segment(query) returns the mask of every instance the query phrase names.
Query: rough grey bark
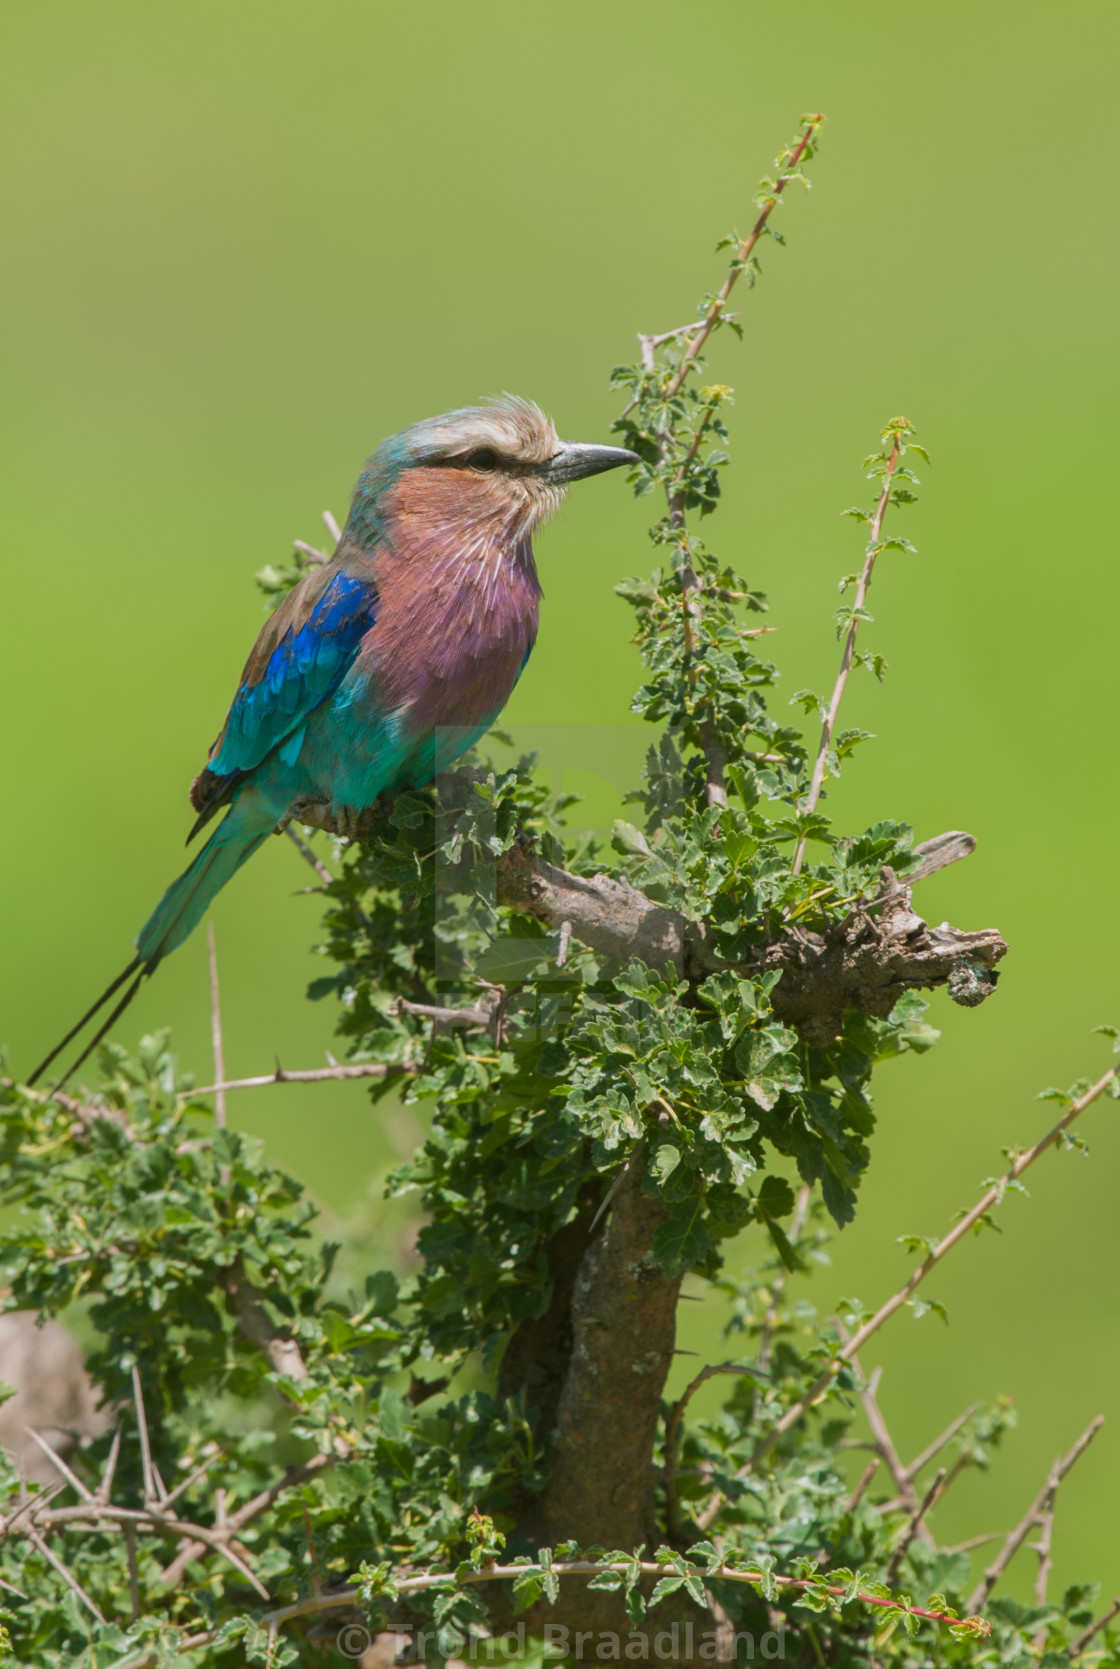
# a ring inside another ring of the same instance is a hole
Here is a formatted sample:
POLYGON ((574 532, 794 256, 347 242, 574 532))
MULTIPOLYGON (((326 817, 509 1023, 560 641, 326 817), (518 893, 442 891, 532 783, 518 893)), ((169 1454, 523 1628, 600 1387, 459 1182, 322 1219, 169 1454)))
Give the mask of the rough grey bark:
POLYGON ((592 1201, 550 1238, 545 1248, 551 1292, 548 1307, 542 1316, 522 1322, 515 1330, 503 1356, 498 1375, 498 1397, 500 1403, 525 1391, 528 1408, 537 1420, 539 1431, 547 1436, 555 1428, 557 1412, 569 1369, 575 1338, 572 1314, 572 1303, 579 1271, 596 1229, 604 1225, 593 1225, 598 1202, 592 1201))
POLYGON ((624 959, 636 956, 653 968, 671 967, 682 973, 688 961, 689 925, 679 913, 654 902, 627 882, 603 874, 579 878, 546 861, 529 846, 518 842, 498 859, 497 894, 500 902, 555 929, 569 921, 573 935, 601 955, 624 959))
MULTIPOLYGON (((551 1471, 541 1495, 524 1500, 514 1537, 532 1548, 573 1540, 622 1549, 657 1545, 663 1538, 655 1519, 653 1455, 665 1382, 673 1357, 680 1278, 667 1277, 652 1256, 653 1234, 666 1215, 660 1201, 641 1193, 642 1170, 640 1149, 619 1182, 597 1232, 588 1237, 588 1219, 578 1218, 564 1247, 552 1246, 570 1279, 556 1284, 550 1324, 537 1333, 520 1329, 510 1346, 516 1360, 527 1365, 530 1351, 543 1345, 543 1354, 528 1372, 543 1378, 547 1393, 541 1428, 550 1435, 551 1471), (582 1238, 583 1248, 576 1268, 572 1256, 582 1238)), ((566 1580, 555 1606, 542 1601, 525 1616, 529 1628, 549 1623, 575 1629, 628 1631, 620 1595, 588 1588, 584 1579, 566 1580)), ((495 1594, 495 1612, 503 1612, 504 1602, 495 1594)))
POLYGON ((680 1277, 667 1277, 652 1256, 653 1235, 667 1213, 659 1200, 641 1193, 642 1162, 636 1155, 616 1189, 604 1230, 592 1241, 581 1262, 571 1301, 573 1347, 552 1433, 550 1478, 540 1499, 539 1518, 551 1544, 581 1533, 609 1547, 630 1548, 657 1535, 652 1512, 652 1453, 659 1416, 661 1395, 673 1355, 680 1277))
MULTIPOLYGON (((798 1028, 810 1043, 828 1043, 839 1031, 847 1008, 884 1018, 905 990, 946 986, 951 999, 968 1007, 982 1002, 996 988, 996 966, 1008 949, 997 929, 964 932, 944 923, 932 928, 912 909, 911 886, 975 849, 973 836, 954 830, 915 847, 923 866, 904 884, 884 868, 880 893, 822 934, 789 925, 742 964, 724 964, 701 925, 649 898, 624 879, 576 876, 545 860, 529 842, 518 841, 497 860, 497 901, 558 931, 567 923, 572 935, 604 957, 637 959, 695 981, 729 965, 748 974, 780 969, 784 975, 770 998, 777 1019, 798 1028)), ((306 824, 339 833, 325 802, 305 802, 297 813, 306 824)), ((377 806, 361 818, 360 834, 373 832, 384 813, 377 806)))
MULTIPOLYGON (((996 929, 965 933, 945 923, 932 928, 913 911, 910 887, 884 868, 881 893, 822 935, 791 925, 736 969, 751 973, 782 969, 783 977, 771 996, 774 1012, 782 1022, 798 1027, 810 1042, 825 1043, 838 1033, 847 1008, 884 1018, 905 990, 946 985, 953 1000, 974 1007, 995 989, 995 967, 1008 948, 996 929)), ((498 899, 554 929, 567 920, 574 936, 605 956, 637 956, 652 966, 672 969, 677 975, 698 980, 725 966, 699 924, 651 901, 633 887, 605 875, 577 878, 547 862, 526 845, 516 844, 498 860, 498 899)), ((972 837, 954 831, 915 849, 927 860, 915 878, 920 879, 973 850, 972 837)))

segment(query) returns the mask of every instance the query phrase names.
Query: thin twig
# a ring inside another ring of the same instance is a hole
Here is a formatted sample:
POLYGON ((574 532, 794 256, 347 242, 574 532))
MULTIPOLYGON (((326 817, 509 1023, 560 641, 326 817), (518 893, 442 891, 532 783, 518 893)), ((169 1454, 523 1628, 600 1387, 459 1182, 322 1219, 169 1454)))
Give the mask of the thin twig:
MULTIPOLYGON (((815 811, 822 790, 828 754, 831 746, 839 710, 851 669, 859 626, 879 549, 882 524, 890 498, 894 477, 901 455, 901 437, 896 431, 888 461, 886 476, 871 525, 867 551, 859 577, 840 667, 827 712, 822 722, 821 735, 809 790, 802 809, 806 814, 815 811)), ((806 847, 806 838, 802 837, 798 843, 792 867, 794 875, 800 874, 806 847)))
POLYGON ((902 1560, 917 1535, 921 1532, 925 1516, 933 1508, 943 1491, 947 1475, 943 1467, 938 1472, 906 1524, 903 1535, 893 1553, 887 1569, 885 1580, 888 1586, 893 1586, 897 1580, 902 1560))
MULTIPOLYGON (((782 1267, 771 1284, 771 1300, 764 1318, 760 1336, 758 1356, 759 1367, 765 1371, 769 1366, 773 1333, 779 1318, 778 1306, 789 1277, 789 1271, 782 1267)), ((807 1219, 811 1202, 812 1186, 803 1182, 797 1194, 793 1216, 787 1238, 792 1246, 797 1247, 807 1219)))
MULTIPOLYGON (((0 1538, 12 1535, 25 1519, 34 1517, 43 1522, 43 1512, 50 1502, 68 1486, 64 1481, 48 1486, 37 1494, 32 1494, 26 1490, 26 1481, 21 1473, 20 1480, 20 1502, 10 1518, 5 1520, 0 1516, 0 1538)), ((88 1509, 84 1505, 78 1509, 83 1514, 88 1513, 88 1509)))
POLYGON ((147 1423, 141 1383, 138 1369, 134 1364, 131 1373, 139 1438, 141 1450, 145 1506, 159 1505, 160 1499, 157 1489, 152 1461, 147 1423))
MULTIPOLYGON (((1069 1106, 1061 1118, 1046 1135, 1013 1162, 1007 1173, 988 1189, 974 1207, 962 1215, 946 1236, 934 1245, 925 1259, 896 1292, 843 1344, 832 1361, 805 1394, 788 1409, 756 1447, 749 1461, 740 1469, 738 1476, 743 1479, 759 1466, 773 1448, 828 1392, 836 1376, 891 1316, 908 1303, 914 1291, 955 1246, 961 1242, 1002 1199, 1008 1188, 1055 1143, 1066 1129, 1115 1082, 1120 1067, 1113 1067, 1069 1106)), ((698 1522, 706 1530, 718 1513, 723 1497, 717 1494, 698 1522)))
POLYGON ((213 1063, 216 1083, 215 1096, 215 1123, 218 1128, 225 1128, 227 1122, 224 1084, 225 1074, 219 987, 214 929, 212 921, 207 924, 213 1063))
POLYGON ((609 1189, 600 1204, 591 1223, 589 1233, 592 1233, 612 1202, 616 1193, 635 1165, 639 1161, 642 1150, 642 1143, 639 1143, 624 1166, 618 1171, 609 1189))
MULTIPOLYGON (((1039 1519, 1040 1534, 1037 1542, 1027 1544, 1038 1554, 1039 1562, 1035 1585, 1035 1601, 1037 1606, 1046 1607, 1048 1584, 1052 1568, 1051 1548, 1054 1518, 1056 1487, 1049 1492, 1046 1506, 1039 1519)), ((1044 1621, 1036 1631, 1033 1642, 1036 1651, 1041 1654, 1045 1647, 1046 1625, 1044 1621)))
MULTIPOLYGON (((642 364, 647 372, 656 372, 656 347, 678 336, 691 335, 674 370, 662 379, 657 395, 665 406, 675 400, 690 372, 695 368, 706 341, 721 320, 727 317, 725 305, 741 273, 748 269, 756 245, 766 230, 769 217, 824 119, 820 116, 805 118, 805 129, 761 207, 751 231, 739 241, 725 280, 699 323, 660 333, 639 336, 642 364)), ((673 481, 665 485, 670 527, 683 534, 688 474, 697 456, 716 406, 706 407, 673 481)), ((705 797, 710 808, 726 810, 725 751, 707 725, 701 727, 701 740, 708 767, 705 797)), ((699 580, 688 560, 680 570, 682 593, 682 621, 686 656, 691 657, 695 643, 695 623, 700 619, 699 580)), ((675 436, 666 428, 660 435, 658 449, 660 466, 667 466, 675 436)), ((639 402, 635 395, 624 410, 623 417, 639 402)))
POLYGON ((218 1449, 201 1464, 182 1482, 173 1489, 167 1496, 163 1504, 165 1509, 169 1508, 205 1476, 211 1466, 224 1456, 226 1450, 218 1449))
POLYGON ((771 213, 814 136, 818 132, 822 118, 818 116, 809 121, 785 168, 779 175, 772 194, 764 204, 749 234, 739 243, 735 259, 720 289, 684 352, 677 368, 662 396, 665 401, 672 400, 679 392, 687 375, 720 317, 733 288, 766 228, 771 213))
MULTIPOLYGON (((882 1373, 881 1367, 877 1367, 858 1393, 878 1451, 887 1465, 903 1503, 912 1514, 918 1509, 918 1499, 912 1478, 900 1459, 877 1399, 877 1392, 882 1373)), ((853 1355, 852 1362, 862 1381, 864 1377, 857 1358, 853 1355)))
POLYGON ((267 1601, 272 1597, 267 1589, 243 1559, 236 1553, 226 1540, 215 1535, 208 1539, 208 1543, 218 1555, 227 1560, 237 1572, 245 1578, 259 1595, 267 1601))
MULTIPOLYGON (((319 1454, 302 1466, 290 1469, 279 1482, 259 1492, 229 1517, 228 1528, 234 1534, 272 1506, 283 1493, 311 1479, 343 1456, 319 1454)), ((174 1587, 182 1578, 189 1564, 205 1550, 206 1543, 197 1540, 192 1543, 185 1544, 171 1564, 166 1567, 161 1580, 166 1588, 174 1587)))
POLYGON ((909 888, 941 869, 961 860, 975 852, 976 838, 966 831, 948 831, 919 844, 913 848, 914 855, 922 857, 920 868, 907 875, 905 883, 909 888))
POLYGON ((664 1483, 666 1499, 666 1524, 669 1535, 674 1538, 680 1535, 679 1509, 676 1458, 679 1429, 686 1407, 697 1390, 711 1378, 721 1374, 751 1375, 755 1371, 751 1366, 732 1363, 705 1366, 691 1381, 673 1407, 666 1425, 664 1483))
POLYGON ((107 1504, 109 1500, 120 1450, 122 1434, 122 1425, 118 1423, 113 1438, 104 1473, 98 1487, 97 1496, 99 1504, 107 1504))
POLYGON ((847 1509, 849 1513, 853 1512, 863 1499, 871 1485, 881 1463, 882 1457, 877 1453, 869 1463, 849 1497, 847 1509))
POLYGON ((1070 1645, 1069 1653, 1072 1659, 1081 1654, 1090 1643, 1120 1612, 1120 1597, 1116 1597, 1103 1615, 1084 1630, 1070 1645))
POLYGON ((290 822, 285 829, 286 834, 305 860, 315 871, 324 885, 329 886, 333 883, 334 877, 331 871, 321 862, 312 849, 295 830, 290 822))
POLYGON ((135 1526, 127 1523, 123 1530, 128 1568, 131 1615, 134 1622, 140 1617, 140 1600, 139 1579, 136 1552, 135 1526))
MULTIPOLYGON (((655 354, 657 349, 665 343, 679 336, 695 333, 699 327, 695 319, 688 323, 670 330, 653 334, 637 333, 639 342, 643 367, 651 372, 655 369, 655 354)), ((722 315, 724 322, 739 316, 725 311, 722 315)))
POLYGON ((341 542, 342 532, 336 519, 330 510, 323 510, 322 515, 322 521, 333 539, 336 546, 341 542))
POLYGON ((293 548, 303 554, 311 561, 319 565, 325 565, 330 559, 328 555, 315 547, 296 538, 293 542, 293 548))
MULTIPOLYGON (((508 1579, 522 1580, 535 1571, 545 1574, 541 1565, 492 1565, 480 1571, 429 1573, 394 1580, 394 1589, 400 1595, 508 1579)), ((827 1585, 826 1592, 836 1596, 844 1595, 885 1610, 901 1611, 936 1622, 971 1623, 977 1636, 990 1634, 990 1624, 979 1618, 960 1619, 949 1613, 913 1606, 906 1602, 859 1591, 854 1595, 843 1585, 827 1585)), ((356 1604, 356 1589, 310 1595, 299 1601, 264 1614, 261 1620, 271 1629, 297 1617, 356 1604)), ((557 1576, 598 1574, 611 1569, 625 1574, 632 1567, 630 1562, 613 1561, 573 1560, 552 1563, 548 1569, 557 1576)), ((760 1570, 737 1570, 722 1568, 714 1572, 686 1565, 687 1574, 706 1580, 714 1578, 759 1587, 766 1579, 760 1570)), ((681 1567, 640 1559, 637 1566, 645 1576, 682 1576, 681 1567)), ((773 1576, 769 1579, 787 1590, 801 1590, 822 1585, 820 1579, 773 1576)))
POLYGON ((944 1547, 940 1550, 947 1554, 953 1554, 970 1551, 989 1542, 999 1538, 999 1532, 993 1532, 972 1537, 959 1544, 944 1547))
POLYGON ((306 1083, 383 1077, 414 1074, 420 1069, 413 1065, 389 1063, 368 1063, 336 1064, 323 1068, 289 1071, 278 1064, 273 1073, 206 1086, 193 1090, 180 1092, 180 1100, 188 1100, 215 1093, 219 1090, 229 1091, 266 1086, 281 1083, 306 1083))
POLYGON ((502 993, 496 988, 492 988, 481 1001, 469 1007, 443 1007, 433 1004, 413 1003, 399 997, 390 1007, 390 1014, 406 1014, 414 1017, 430 1019, 439 1027, 465 1026, 485 1030, 492 1026, 502 1002, 502 993))
POLYGON ((1087 1448, 1104 1423, 1104 1417, 1099 1415, 1088 1426, 1066 1456, 1055 1461, 1045 1485, 1020 1522, 1008 1535, 997 1557, 984 1573, 983 1579, 974 1591, 968 1603, 968 1610, 977 1610, 985 1604, 992 1590, 1005 1572, 1012 1559, 1052 1502, 1059 1485, 1087 1448))
MULTIPOLYGON (((185 1543, 184 1552, 190 1559, 207 1547, 227 1559, 264 1599, 271 1597, 239 1553, 230 1545, 239 1526, 231 1519, 228 1526, 220 1531, 179 1519, 173 1514, 166 1514, 159 1505, 151 1505, 142 1510, 108 1506, 98 1508, 98 1520, 107 1520, 123 1529, 129 1525, 185 1543)), ((84 1505, 36 1513, 34 1524, 22 1528, 20 1533, 31 1534, 36 1525, 52 1528, 67 1526, 76 1530, 104 1530, 104 1523, 87 1524, 90 1509, 84 1505)))
POLYGON ((961 1429, 980 1407, 980 1403, 975 1402, 967 1408, 930 1444, 905 1468, 906 1476, 913 1481, 921 1471, 961 1429))
POLYGON ((89 1504, 96 1506, 96 1498, 73 1472, 61 1457, 32 1427, 25 1426, 25 1431, 33 1440, 80 1497, 89 1504))
POLYGON ((961 1242, 991 1210, 1000 1203, 1009 1185, 1025 1173, 1058 1139, 1065 1129, 1107 1090, 1116 1077, 1118 1068, 1113 1067, 1072 1104, 1055 1126, 1031 1148, 1017 1158, 1003 1177, 986 1191, 974 1207, 962 1216, 942 1240, 937 1243, 909 1278, 856 1332, 806 1395, 785 1414, 759 1448, 750 1465, 756 1465, 827 1389, 844 1363, 848 1362, 891 1316, 908 1302, 914 1291, 955 1246, 961 1242))
MULTIPOLYGON (((153 1650, 119 1661, 113 1665, 113 1669, 154 1669, 162 1662, 166 1662, 166 1647, 162 1646, 157 1650, 153 1650)), ((189 1636, 176 1642, 176 1652, 183 1654, 213 1643, 217 1637, 219 1630, 210 1630, 189 1636)))
POLYGON ((102 1626, 107 1626, 105 1618, 95 1603, 68 1569, 52 1552, 46 1542, 32 1525, 27 1525, 22 1532, 47 1560, 63 1579, 71 1590, 102 1626))

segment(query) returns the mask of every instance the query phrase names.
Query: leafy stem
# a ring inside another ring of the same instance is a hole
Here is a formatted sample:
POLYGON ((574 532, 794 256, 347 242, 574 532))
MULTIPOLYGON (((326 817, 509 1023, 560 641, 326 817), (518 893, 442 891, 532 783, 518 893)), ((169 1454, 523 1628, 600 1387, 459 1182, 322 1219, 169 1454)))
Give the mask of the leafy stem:
MULTIPOLYGON (((821 733, 809 788, 801 809, 808 815, 815 811, 822 792, 840 707, 851 671, 860 622, 868 618, 865 606, 877 559, 885 547, 882 542, 882 528, 888 504, 911 501, 913 495, 907 492, 903 498, 896 494, 896 482, 903 456, 914 447, 907 442, 914 431, 906 418, 893 418, 882 432, 881 440, 890 443, 889 450, 867 459, 869 478, 882 478, 882 488, 870 519, 860 511, 848 512, 868 522, 869 534, 863 565, 858 577, 854 602, 846 615, 846 632, 841 663, 828 707, 823 716, 821 733)), ((793 874, 800 874, 805 855, 806 836, 798 840, 792 865, 793 874)), ((908 470, 905 477, 912 479, 908 470)))

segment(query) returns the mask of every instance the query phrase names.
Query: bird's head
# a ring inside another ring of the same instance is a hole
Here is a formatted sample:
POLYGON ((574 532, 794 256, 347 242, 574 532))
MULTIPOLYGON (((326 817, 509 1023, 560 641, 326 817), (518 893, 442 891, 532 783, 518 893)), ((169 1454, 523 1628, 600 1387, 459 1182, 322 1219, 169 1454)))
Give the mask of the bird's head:
POLYGON ((507 537, 524 538, 559 508, 570 482, 638 461, 636 455, 619 447, 560 441, 552 421, 533 403, 507 394, 483 406, 465 408, 423 421, 387 439, 368 460, 355 490, 347 532, 362 544, 382 535, 389 522, 404 517, 468 527, 500 523, 507 537))

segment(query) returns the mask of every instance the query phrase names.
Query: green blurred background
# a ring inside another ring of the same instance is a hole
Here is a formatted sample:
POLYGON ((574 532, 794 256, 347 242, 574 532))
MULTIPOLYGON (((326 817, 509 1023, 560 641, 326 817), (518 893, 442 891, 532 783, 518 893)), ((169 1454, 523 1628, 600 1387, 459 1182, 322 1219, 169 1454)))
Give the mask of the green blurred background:
MULTIPOLYGON (((0 274, 4 368, 2 969, 0 1032, 22 1072, 128 955, 132 934, 182 859, 187 787, 219 725, 262 609, 250 575, 343 510, 360 462, 381 436, 411 421, 505 387, 542 401, 567 437, 608 438, 610 365, 634 354, 634 332, 678 325, 723 271, 714 238, 749 219, 755 181, 808 107, 830 116, 811 199, 792 192, 758 290, 742 298, 746 343, 722 342, 711 371, 736 385, 734 460, 712 542, 769 593, 786 691, 833 678, 835 579, 857 564, 860 533, 836 513, 863 493, 858 465, 885 419, 904 410, 936 461, 906 528, 922 554, 883 565, 867 640, 892 663, 884 689, 859 679, 845 714, 880 736, 831 803, 843 824, 904 815, 922 836, 959 826, 979 837, 976 857, 923 886, 923 914, 1002 930, 1013 948, 997 998, 974 1013, 934 1000, 942 1047, 883 1069, 875 1160, 857 1225, 842 1236, 818 1296, 881 1299, 909 1268, 896 1235, 942 1232, 1010 1144, 1027 1144, 1052 1116, 1035 1091, 1103 1068, 1108 1052, 1089 1027, 1120 1016, 1116 974, 1116 540, 1110 490, 1117 416, 1113 83, 1120 24, 1114 5, 1002 0, 911 9, 813 0, 785 12, 744 1, 391 6, 323 0, 316 6, 44 1, 9 11, 0 77, 6 256, 0 274)), ((1113 1505, 1120 1476, 1117 1110, 1106 1102, 1085 1118, 1092 1155, 1049 1158, 1001 1213, 1006 1232, 960 1249, 931 1286, 952 1322, 894 1320, 864 1364, 885 1363, 883 1402, 908 1453, 972 1398, 1014 1392, 1022 1420, 990 1479, 966 1478, 937 1515, 945 1541, 1009 1525, 1093 1413, 1111 1416, 1093 1452, 1064 1488, 1055 1540, 1057 1576, 1120 1583, 1113 1505)), ((605 816, 611 776, 645 741, 624 728, 637 669, 614 581, 649 566, 649 511, 612 476, 580 488, 538 547, 547 600, 540 645, 508 714, 516 724, 611 727, 568 780, 605 816)), ((230 1071, 321 1062, 334 1016, 303 1001, 319 912, 294 849, 274 842, 215 908, 230 1071)), ((371 1110, 358 1085, 241 1094, 231 1110, 338 1213, 357 1208, 405 1125, 371 1110)), ((205 946, 199 934, 145 992, 124 1035, 170 1021, 186 1065, 209 1073, 205 946)), ((684 1346, 714 1352, 720 1313, 689 1305, 684 1346)))

